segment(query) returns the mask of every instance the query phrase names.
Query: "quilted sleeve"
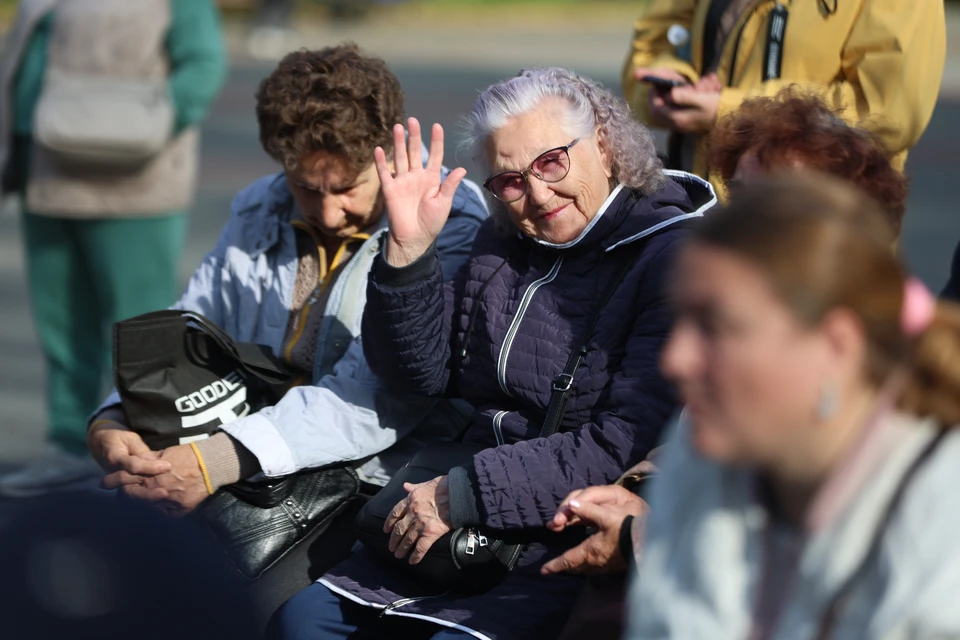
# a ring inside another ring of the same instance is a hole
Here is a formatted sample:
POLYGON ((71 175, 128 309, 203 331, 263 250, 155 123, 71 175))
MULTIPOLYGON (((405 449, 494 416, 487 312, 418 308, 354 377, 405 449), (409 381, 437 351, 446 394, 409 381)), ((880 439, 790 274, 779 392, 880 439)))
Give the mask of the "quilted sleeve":
POLYGON ((451 375, 451 338, 453 307, 452 296, 446 296, 439 259, 435 248, 431 249, 415 263, 400 269, 393 268, 379 255, 375 260, 367 288, 367 301, 362 320, 362 329, 364 353, 371 370, 391 388, 428 395, 441 395, 446 391, 451 375))

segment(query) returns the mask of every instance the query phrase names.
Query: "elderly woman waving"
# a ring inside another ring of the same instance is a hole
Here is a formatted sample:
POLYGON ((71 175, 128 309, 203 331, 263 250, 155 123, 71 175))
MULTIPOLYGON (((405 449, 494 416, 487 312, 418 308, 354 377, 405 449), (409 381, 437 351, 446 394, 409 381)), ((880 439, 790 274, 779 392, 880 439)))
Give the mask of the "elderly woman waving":
POLYGON ((540 576, 542 563, 577 542, 545 529, 561 500, 574 488, 610 482, 655 446, 665 422, 678 403, 656 367, 671 321, 664 289, 667 269, 684 234, 683 221, 698 217, 716 201, 708 184, 690 175, 662 171, 649 132, 631 120, 626 104, 593 82, 563 69, 528 70, 481 93, 470 117, 472 141, 490 169, 485 185, 498 212, 479 229, 469 263, 446 287, 433 243, 447 216, 462 169, 441 180, 443 131, 434 124, 428 161, 422 166, 420 123, 410 118, 406 143, 402 126, 394 127, 395 174, 378 148, 376 156, 390 218, 390 232, 372 272, 364 318, 365 351, 373 369, 388 385, 430 395, 460 395, 476 408, 464 440, 485 447, 468 463, 430 481, 405 487, 409 493, 387 520, 391 551, 416 565, 441 535, 458 527, 477 526, 491 532, 523 535, 528 542, 516 567, 504 581, 480 595, 454 597, 424 590, 397 568, 379 564, 360 551, 288 603, 275 621, 282 638, 345 637, 382 614, 412 617, 432 622, 424 637, 532 638, 556 636, 582 583, 574 576, 540 576), (555 434, 538 438, 557 382, 571 389, 555 434), (580 365, 568 380, 561 376, 579 346, 580 365), (605 305, 601 299, 613 284, 617 287, 605 305))

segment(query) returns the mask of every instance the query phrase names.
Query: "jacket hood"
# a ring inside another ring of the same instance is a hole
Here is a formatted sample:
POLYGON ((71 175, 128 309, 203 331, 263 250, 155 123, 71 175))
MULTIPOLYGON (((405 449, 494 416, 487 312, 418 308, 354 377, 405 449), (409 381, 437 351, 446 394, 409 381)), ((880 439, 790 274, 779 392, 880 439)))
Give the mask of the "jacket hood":
POLYGON ((694 218, 701 217, 719 202, 711 183, 691 174, 680 171, 664 170, 667 181, 663 188, 648 196, 637 190, 621 186, 616 187, 578 238, 568 243, 555 244, 531 238, 536 243, 545 247, 560 250, 583 250, 599 246, 606 251, 643 238, 666 227, 694 218))

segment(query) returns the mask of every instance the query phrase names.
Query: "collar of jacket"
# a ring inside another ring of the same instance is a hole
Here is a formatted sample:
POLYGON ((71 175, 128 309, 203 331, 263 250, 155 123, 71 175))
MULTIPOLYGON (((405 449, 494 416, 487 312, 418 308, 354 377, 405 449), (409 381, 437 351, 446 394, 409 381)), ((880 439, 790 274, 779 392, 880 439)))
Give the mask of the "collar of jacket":
MULTIPOLYGON (((281 230, 284 226, 291 226, 296 206, 287 183, 284 171, 260 179, 239 194, 234 200, 232 209, 234 214, 245 221, 238 242, 239 248, 253 258, 272 250, 280 240, 281 230)), ((370 234, 374 235, 387 226, 387 217, 385 213, 370 234)))
POLYGON ((583 233, 575 240, 559 245, 535 239, 530 239, 545 248, 563 251, 579 252, 599 247, 606 251, 641 239, 664 228, 702 215, 717 204, 717 196, 710 183, 694 175, 680 171, 664 170, 667 180, 664 187, 648 197, 638 191, 620 186, 615 188, 583 233))

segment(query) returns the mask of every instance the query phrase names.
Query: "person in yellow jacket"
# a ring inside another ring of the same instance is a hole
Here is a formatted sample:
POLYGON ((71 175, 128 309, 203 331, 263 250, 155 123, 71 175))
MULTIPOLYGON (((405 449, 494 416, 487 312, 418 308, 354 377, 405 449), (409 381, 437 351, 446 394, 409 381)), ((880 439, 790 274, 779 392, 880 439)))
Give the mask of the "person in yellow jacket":
MULTIPOLYGON (((718 119, 733 112, 745 98, 775 95, 791 83, 822 95, 831 106, 843 109, 843 118, 877 133, 895 156, 895 164, 902 169, 909 149, 916 143, 929 123, 938 95, 946 54, 944 0, 650 0, 646 13, 636 22, 631 51, 623 70, 622 87, 638 118, 650 125, 671 129, 670 164, 711 179, 705 159, 705 137, 718 119), (649 76, 684 83, 672 88, 651 84, 649 76)), ((723 190, 718 176, 710 180, 723 190)))

